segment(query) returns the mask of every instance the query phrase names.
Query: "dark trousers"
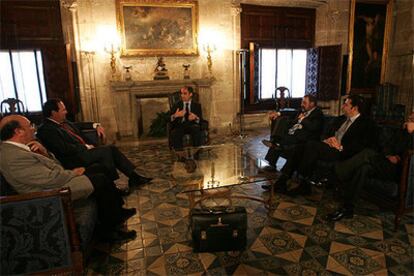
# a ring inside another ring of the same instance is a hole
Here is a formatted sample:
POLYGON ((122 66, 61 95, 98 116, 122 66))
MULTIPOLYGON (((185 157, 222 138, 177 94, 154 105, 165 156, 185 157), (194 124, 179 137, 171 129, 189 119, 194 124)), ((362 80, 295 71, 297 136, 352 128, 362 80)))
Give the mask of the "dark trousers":
POLYGON ((197 147, 202 145, 202 132, 200 128, 200 125, 193 123, 189 122, 185 122, 180 124, 173 127, 170 134, 172 142, 172 145, 174 149, 182 149, 183 147, 183 142, 182 140, 184 135, 187 134, 191 135, 193 146, 197 147))
MULTIPOLYGON (((297 164, 292 164, 292 168, 297 166, 298 171, 302 176, 306 178, 310 178, 315 170, 317 165, 318 160, 330 162, 334 162, 340 160, 341 155, 339 151, 327 145, 326 143, 318 141, 310 141, 305 144, 303 154, 301 157, 296 159, 297 164)), ((304 182, 304 185, 310 185, 310 182, 304 182)))
POLYGON ((85 174, 89 179, 94 187, 94 191, 92 194, 96 199, 98 211, 98 218, 103 227, 106 227, 111 229, 115 228, 117 224, 121 223, 121 212, 124 202, 112 181, 103 173, 96 167, 92 167, 93 169, 86 170, 85 174))
POLYGON ((362 187, 370 176, 375 175, 376 178, 387 180, 394 180, 397 176, 397 166, 388 161, 384 156, 371 149, 365 149, 348 160, 336 163, 335 172, 340 183, 339 187, 342 194, 344 207, 348 209, 353 209, 353 203, 359 195, 362 187))
POLYGON ((289 122, 288 117, 282 116, 277 118, 271 122, 271 142, 274 144, 278 143, 286 148, 283 151, 280 149, 269 148, 269 149, 264 159, 270 163, 268 164, 275 167, 278 159, 282 155, 287 156, 291 155, 291 148, 303 142, 299 141, 295 135, 289 135, 288 132, 289 126, 289 122))
POLYGON ((129 177, 133 174, 136 166, 114 145, 106 145, 104 146, 99 146, 89 150, 83 152, 79 154, 79 159, 80 157, 83 166, 87 167, 94 163, 97 163, 104 167, 107 171, 107 175, 109 175, 111 180, 119 179, 119 176, 116 169, 118 169, 123 173, 129 177))

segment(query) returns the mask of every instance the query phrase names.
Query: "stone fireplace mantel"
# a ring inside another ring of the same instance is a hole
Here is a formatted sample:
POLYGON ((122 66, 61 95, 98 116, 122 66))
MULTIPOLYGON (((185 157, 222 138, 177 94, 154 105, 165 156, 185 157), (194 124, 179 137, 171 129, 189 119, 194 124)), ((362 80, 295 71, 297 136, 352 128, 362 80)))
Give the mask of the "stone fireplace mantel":
POLYGON ((143 81, 115 81, 110 84, 113 94, 116 108, 115 112, 118 129, 118 137, 126 137, 131 136, 138 138, 142 132, 142 112, 140 99, 149 98, 164 98, 177 91, 184 86, 191 86, 199 93, 199 97, 203 110, 203 117, 208 120, 210 119, 210 107, 209 103, 211 102, 211 87, 215 79, 207 78, 202 79, 163 80, 143 81))

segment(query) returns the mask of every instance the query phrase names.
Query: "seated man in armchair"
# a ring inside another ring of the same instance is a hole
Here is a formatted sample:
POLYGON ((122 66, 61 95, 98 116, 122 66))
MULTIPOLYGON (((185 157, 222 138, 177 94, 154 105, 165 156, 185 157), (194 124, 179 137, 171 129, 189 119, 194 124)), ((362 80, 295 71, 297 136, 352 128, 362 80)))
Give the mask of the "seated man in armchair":
POLYGON ((114 186, 111 180, 98 170, 89 170, 88 168, 80 167, 69 170, 65 170, 54 157, 53 154, 49 153, 40 143, 34 140, 34 134, 35 130, 30 122, 26 117, 19 115, 11 115, 4 118, 0 121, 0 135, 2 141, 0 145, 0 172, 16 192, 21 193, 26 193, 42 191, 48 189, 53 189, 65 187, 69 187, 71 191, 72 200, 85 199, 91 195, 95 196, 98 209, 98 217, 102 226, 100 234, 102 239, 110 241, 121 240, 135 238, 137 232, 133 231, 123 231, 120 227, 121 224, 136 213, 135 208, 127 209, 122 208, 123 200, 114 186))
POLYGON ((400 130, 395 132, 393 135, 381 149, 376 150, 369 148, 365 149, 351 158, 335 165, 335 172, 339 182, 339 186, 343 202, 341 207, 333 213, 327 215, 327 219, 331 221, 338 221, 344 218, 352 218, 354 211, 354 203, 360 193, 362 187, 369 177, 374 175, 378 178, 391 181, 396 180, 401 173, 401 162, 404 154, 408 149, 413 149, 414 123, 414 111, 400 130))
MULTIPOLYGON (((70 169, 81 166, 86 167, 92 164, 97 163, 104 167, 107 171, 108 176, 113 180, 119 179, 117 168, 128 177, 130 186, 146 184, 153 179, 138 175, 135 171, 135 165, 114 145, 94 146, 86 143, 79 130, 70 122, 66 120, 67 111, 63 102, 59 99, 50 99, 43 104, 43 114, 45 117, 44 123, 38 128, 37 136, 48 149, 55 154, 56 158, 60 161, 65 168, 70 169)), ((98 128, 98 133, 103 133, 103 128, 98 128)))
POLYGON ((278 158, 285 148, 299 144, 303 144, 310 140, 319 140, 323 126, 323 114, 321 110, 317 105, 317 99, 312 95, 305 95, 302 100, 301 105, 301 111, 296 115, 294 119, 289 119, 285 116, 281 116, 281 112, 272 112, 268 115, 271 122, 271 140, 265 140, 261 141, 269 148, 265 158, 273 170, 275 169, 278 158))
POLYGON ((190 134, 193 142, 193 146, 200 146, 202 143, 202 132, 200 126, 200 122, 202 119, 202 113, 201 104, 192 101, 193 91, 192 87, 187 86, 180 89, 181 101, 177 102, 172 108, 170 112, 171 116, 172 128, 170 135, 172 140, 172 145, 174 149, 179 150, 183 148, 183 144, 182 139, 185 134, 190 134))

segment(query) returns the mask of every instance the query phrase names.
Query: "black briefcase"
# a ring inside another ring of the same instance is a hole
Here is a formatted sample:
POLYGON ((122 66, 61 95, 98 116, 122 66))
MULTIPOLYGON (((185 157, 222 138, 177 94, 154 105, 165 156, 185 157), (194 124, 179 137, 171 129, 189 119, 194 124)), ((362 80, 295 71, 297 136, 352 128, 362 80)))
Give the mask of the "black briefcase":
POLYGON ((237 251, 245 249, 246 245, 247 213, 244 207, 231 207, 217 206, 215 207, 197 209, 199 208, 192 209, 190 216, 190 225, 192 232, 193 247, 195 252, 237 251))

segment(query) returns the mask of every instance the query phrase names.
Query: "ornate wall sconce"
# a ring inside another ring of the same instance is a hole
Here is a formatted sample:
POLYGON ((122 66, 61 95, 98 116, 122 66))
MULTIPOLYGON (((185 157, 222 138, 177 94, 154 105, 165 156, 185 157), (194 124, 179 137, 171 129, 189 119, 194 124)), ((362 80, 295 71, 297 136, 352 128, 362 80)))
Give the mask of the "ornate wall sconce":
POLYGON ((217 49, 215 45, 213 44, 207 43, 203 45, 203 49, 207 54, 207 64, 210 76, 213 77, 212 68, 213 63, 212 60, 211 53, 215 51, 217 49))
POLYGON ((105 46, 104 51, 111 55, 110 61, 110 65, 111 69, 112 80, 116 80, 117 71, 116 66, 116 54, 120 51, 120 47, 115 45, 113 44, 115 43, 111 43, 109 47, 105 46))

